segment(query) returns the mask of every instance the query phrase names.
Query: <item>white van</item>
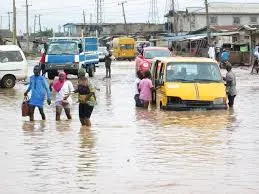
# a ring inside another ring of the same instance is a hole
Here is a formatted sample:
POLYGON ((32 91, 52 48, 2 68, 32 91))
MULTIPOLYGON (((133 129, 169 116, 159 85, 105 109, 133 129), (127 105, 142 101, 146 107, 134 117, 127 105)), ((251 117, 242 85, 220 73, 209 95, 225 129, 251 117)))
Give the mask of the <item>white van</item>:
POLYGON ((16 81, 25 80, 26 80, 28 71, 28 64, 25 57, 23 52, 22 51, 18 46, 14 45, 0 45, 0 84, 2 88, 13 88, 15 85, 16 81))

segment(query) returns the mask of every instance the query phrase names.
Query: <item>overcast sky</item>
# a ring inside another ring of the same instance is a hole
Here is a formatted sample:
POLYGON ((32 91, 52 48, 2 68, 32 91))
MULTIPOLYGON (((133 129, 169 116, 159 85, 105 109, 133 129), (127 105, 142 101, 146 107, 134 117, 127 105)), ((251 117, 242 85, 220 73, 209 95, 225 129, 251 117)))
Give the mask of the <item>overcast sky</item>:
MULTIPOLYGON (((41 20, 43 30, 45 27, 52 28, 56 31, 58 31, 59 27, 69 22, 75 22, 73 23, 83 22, 83 15, 82 13, 84 9, 86 13, 86 22, 90 22, 90 14, 93 13, 92 21, 96 23, 96 11, 95 0, 27 0, 31 6, 29 8, 29 24, 32 32, 33 31, 34 21, 34 16, 40 14, 41 14, 41 20)), ((149 13, 151 0, 127 0, 127 3, 125 3, 125 10, 127 22, 146 22, 150 20, 149 13)), ((122 14, 122 10, 118 3, 125 0, 104 0, 103 4, 104 4, 103 18, 104 22, 110 23, 117 22, 124 22, 122 14)), ((17 33, 19 34, 25 31, 26 20, 25 19, 25 4, 26 0, 16 0, 17 14, 17 33)), ((0 16, 2 16, 2 28, 8 28, 8 17, 7 12, 12 10, 12 0, 0 0, 1 9, 0 12, 0 16)), ((171 0, 157 0, 158 15, 160 23, 165 22, 164 14, 168 11, 171 0)), ((183 10, 187 7, 194 6, 203 6, 203 0, 176 0, 176 8, 183 10)), ((220 2, 224 1, 233 2, 241 2, 245 3, 250 2, 259 2, 259 0, 209 0, 209 2, 220 2)), ((38 24, 36 27, 38 31, 38 24)))

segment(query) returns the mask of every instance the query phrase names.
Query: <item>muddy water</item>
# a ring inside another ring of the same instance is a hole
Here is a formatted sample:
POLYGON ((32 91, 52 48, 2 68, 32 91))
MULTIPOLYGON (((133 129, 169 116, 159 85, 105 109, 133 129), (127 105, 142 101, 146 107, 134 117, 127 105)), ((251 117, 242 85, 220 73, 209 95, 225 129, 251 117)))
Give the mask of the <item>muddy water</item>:
POLYGON ((103 78, 105 71, 102 65, 97 69, 97 73, 93 81, 100 90, 97 92, 98 104, 95 108, 92 117, 93 127, 89 130, 80 127, 76 99, 75 95, 72 110, 73 121, 66 121, 64 114, 61 122, 55 122, 55 109, 54 104, 45 108, 47 121, 40 121, 39 112, 35 112, 36 122, 28 122, 28 118, 22 118, 20 107, 26 86, 18 83, 13 90, 0 90, 0 193, 160 193, 259 193, 259 126, 258 122, 259 108, 259 75, 249 75, 249 71, 244 69, 235 69, 238 79, 238 88, 239 92, 234 110, 222 111, 165 112, 157 110, 153 107, 148 111, 135 108, 133 99, 134 91, 134 62, 115 62, 112 67, 112 78, 108 80, 103 78))

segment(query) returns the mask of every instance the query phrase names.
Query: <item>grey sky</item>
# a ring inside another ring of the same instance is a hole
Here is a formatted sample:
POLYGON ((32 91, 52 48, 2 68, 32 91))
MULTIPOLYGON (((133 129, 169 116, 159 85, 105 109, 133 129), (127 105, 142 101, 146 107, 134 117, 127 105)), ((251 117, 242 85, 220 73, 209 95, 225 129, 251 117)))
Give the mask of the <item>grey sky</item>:
MULTIPOLYGON (((90 13, 94 14, 93 15, 93 22, 97 21, 96 20, 96 13, 95 0, 28 0, 29 4, 33 5, 29 8, 30 18, 29 23, 32 31, 33 30, 34 14, 41 14, 41 21, 43 28, 47 27, 50 28, 50 27, 57 31, 59 26, 69 22, 83 22, 83 14, 82 16, 83 9, 85 9, 86 15, 86 22, 90 22, 90 13)), ((147 22, 149 19, 149 12, 150 4, 151 0, 127 0, 125 7, 127 22, 147 22)), ((105 22, 111 23, 112 22, 123 22, 122 10, 118 3, 122 0, 104 0, 104 13, 103 17, 105 22)), ((17 30, 18 34, 24 32, 25 26, 25 0, 17 0, 17 30)), ((12 0, 0 0, 1 9, 0 12, 0 16, 2 16, 2 28, 8 28, 8 18, 7 12, 12 10, 12 0)), ((190 6, 203 6, 203 0, 176 0, 176 9, 183 9, 190 6)), ((157 4, 160 23, 165 21, 163 16, 168 9, 170 0, 157 0, 157 4)), ((221 0, 220 2, 224 1, 233 2, 239 2, 243 3, 252 2, 258 2, 258 0, 221 0)), ((217 2, 217 0, 209 0, 209 2, 217 2)))

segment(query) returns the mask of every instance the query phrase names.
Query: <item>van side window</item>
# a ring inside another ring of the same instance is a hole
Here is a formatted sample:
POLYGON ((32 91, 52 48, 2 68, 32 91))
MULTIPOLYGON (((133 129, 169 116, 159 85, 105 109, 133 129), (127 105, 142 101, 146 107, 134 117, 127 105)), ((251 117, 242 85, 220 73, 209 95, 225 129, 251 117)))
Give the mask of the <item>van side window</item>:
POLYGON ((23 59, 21 53, 18 51, 0 51, 0 61, 1 63, 6 62, 19 62, 23 61, 23 59))
POLYGON ((156 62, 156 67, 155 78, 156 80, 159 79, 160 72, 161 66, 162 63, 159 61, 156 62))

